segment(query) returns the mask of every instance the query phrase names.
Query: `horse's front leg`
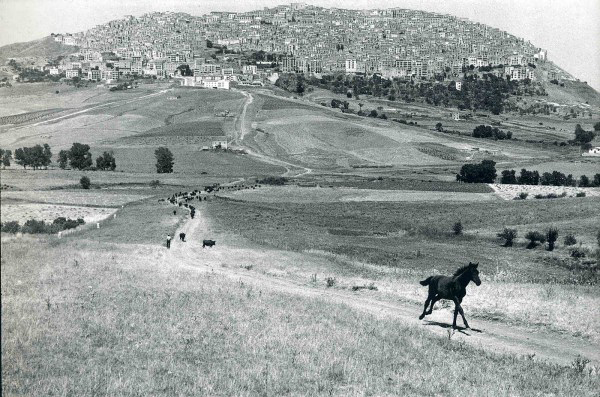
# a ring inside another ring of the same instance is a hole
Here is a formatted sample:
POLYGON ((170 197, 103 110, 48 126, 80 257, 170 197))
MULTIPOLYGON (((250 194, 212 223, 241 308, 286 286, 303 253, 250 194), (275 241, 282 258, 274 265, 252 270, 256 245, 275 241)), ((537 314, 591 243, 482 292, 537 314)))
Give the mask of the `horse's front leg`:
POLYGON ((465 312, 464 312, 460 303, 463 299, 456 299, 454 302, 456 305, 454 312, 454 325, 456 328, 456 321, 457 309, 464 322, 462 323, 465 323, 465 328, 470 328, 466 318, 465 317, 465 312))
POLYGON ((423 313, 419 316, 420 321, 421 320, 428 314, 427 312, 427 308, 431 300, 431 296, 430 298, 429 295, 425 302, 424 307, 423 313))
POLYGON ((453 316, 453 322, 452 326, 455 330, 457 327, 456 323, 457 319, 457 316, 459 312, 460 303, 459 302, 457 298, 454 298, 453 300, 455 304, 455 308, 453 316))

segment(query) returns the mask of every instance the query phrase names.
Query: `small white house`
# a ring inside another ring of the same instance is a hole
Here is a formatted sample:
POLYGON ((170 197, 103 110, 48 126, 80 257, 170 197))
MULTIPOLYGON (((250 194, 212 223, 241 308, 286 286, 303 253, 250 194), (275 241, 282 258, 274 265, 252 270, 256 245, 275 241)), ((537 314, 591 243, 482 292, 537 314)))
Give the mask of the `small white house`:
POLYGON ((590 150, 582 155, 586 156, 600 156, 600 147, 592 147, 590 150))
POLYGON ((219 148, 221 149, 225 149, 225 151, 228 147, 228 143, 226 139, 222 140, 214 140, 212 143, 212 148, 215 149, 219 148))

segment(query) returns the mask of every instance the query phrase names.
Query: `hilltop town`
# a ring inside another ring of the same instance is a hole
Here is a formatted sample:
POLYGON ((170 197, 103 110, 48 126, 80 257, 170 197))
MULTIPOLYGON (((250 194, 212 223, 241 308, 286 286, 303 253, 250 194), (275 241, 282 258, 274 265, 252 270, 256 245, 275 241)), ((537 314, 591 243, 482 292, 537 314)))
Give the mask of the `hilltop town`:
POLYGON ((77 50, 61 59, 37 60, 29 65, 48 75, 111 82, 119 79, 141 76, 159 79, 180 76, 190 77, 183 84, 227 89, 232 81, 255 84, 277 79, 277 73, 295 72, 315 75, 336 73, 378 75, 386 79, 450 80, 463 78, 466 71, 481 71, 510 80, 551 81, 574 80, 572 76, 549 62, 547 51, 499 29, 453 16, 406 9, 360 10, 329 9, 298 3, 244 13, 216 12, 201 16, 170 12, 148 14, 138 17, 130 16, 78 33, 52 34, 53 40, 77 50))

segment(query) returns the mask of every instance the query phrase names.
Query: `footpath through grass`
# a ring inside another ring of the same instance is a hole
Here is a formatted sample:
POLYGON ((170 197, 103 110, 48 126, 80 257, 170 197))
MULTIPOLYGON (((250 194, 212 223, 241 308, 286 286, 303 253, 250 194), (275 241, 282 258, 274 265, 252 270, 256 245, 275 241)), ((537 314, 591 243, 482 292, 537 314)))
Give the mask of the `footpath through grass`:
POLYGON ((600 378, 583 370, 544 364, 527 359, 489 354, 448 339, 436 337, 393 320, 380 318, 325 301, 259 290, 252 286, 173 262, 167 250, 154 244, 112 244, 71 239, 58 242, 52 238, 5 240, 2 245, 2 395, 73 395, 77 396, 172 395, 271 395, 442 395, 446 396, 483 395, 537 395, 594 396, 600 387, 600 378))

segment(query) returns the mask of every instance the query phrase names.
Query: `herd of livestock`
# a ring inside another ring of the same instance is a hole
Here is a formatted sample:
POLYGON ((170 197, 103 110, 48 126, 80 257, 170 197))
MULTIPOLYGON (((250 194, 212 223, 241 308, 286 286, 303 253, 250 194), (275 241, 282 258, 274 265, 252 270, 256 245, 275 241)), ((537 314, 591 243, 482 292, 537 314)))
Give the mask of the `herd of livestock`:
MULTIPOLYGON (((215 197, 214 194, 220 191, 232 191, 246 189, 255 189, 262 186, 258 184, 250 185, 226 185, 214 184, 209 186, 205 186, 203 191, 197 189, 190 192, 179 192, 175 193, 166 199, 160 199, 157 201, 161 202, 165 201, 169 203, 189 210, 191 219, 194 219, 196 208, 189 202, 198 201, 207 201, 209 197, 215 197)), ((211 247, 217 244, 215 240, 205 240, 203 242, 203 248, 207 247, 211 247)), ((185 242, 186 234, 182 232, 179 236, 180 241, 185 242)), ((167 248, 170 248, 170 235, 167 236, 167 248)), ((175 210, 173 212, 175 216, 178 211, 175 210)))

